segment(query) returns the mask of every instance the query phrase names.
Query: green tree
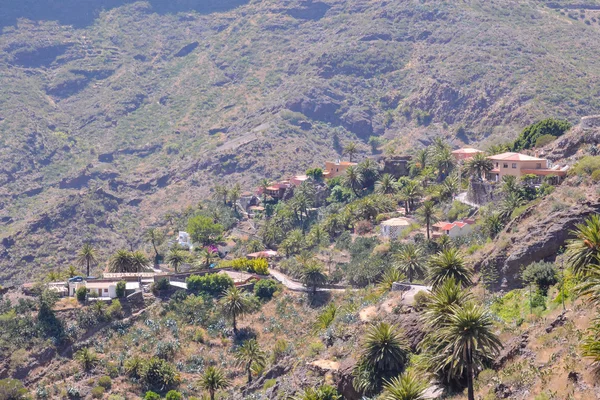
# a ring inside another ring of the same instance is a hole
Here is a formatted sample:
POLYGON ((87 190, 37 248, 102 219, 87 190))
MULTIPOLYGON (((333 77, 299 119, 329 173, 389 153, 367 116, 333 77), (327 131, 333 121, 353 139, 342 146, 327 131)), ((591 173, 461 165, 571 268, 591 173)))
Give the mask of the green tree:
POLYGON ((316 294, 318 286, 322 285, 327 282, 327 277, 324 272, 322 264, 315 260, 310 260, 309 262, 305 263, 301 272, 301 281, 307 288, 311 288, 312 295, 316 294))
POLYGON ((414 177, 418 175, 427 167, 429 163, 430 153, 429 149, 425 148, 417 151, 415 155, 411 160, 409 166, 411 174, 414 177))
POLYGON ((398 191, 398 186, 396 181, 391 174, 383 174, 380 178, 375 184, 375 192, 379 194, 396 194, 398 191))
POLYGON ((407 243, 401 247, 397 254, 394 255, 394 265, 397 269, 408 277, 409 283, 412 283, 414 278, 422 277, 425 273, 425 259, 422 248, 413 243, 407 243))
POLYGON ((139 251, 135 251, 130 255, 131 259, 131 267, 133 268, 133 272, 142 272, 151 270, 150 260, 146 256, 143 252, 139 251))
POLYGON ((212 366, 209 366, 204 373, 198 385, 203 389, 208 391, 210 396, 210 400, 215 400, 215 396, 216 392, 220 390, 224 390, 228 388, 230 384, 223 371, 219 369, 212 366))
POLYGON ((341 400, 342 396, 338 393, 336 389, 328 385, 324 385, 316 389, 312 388, 307 388, 303 393, 296 396, 293 400, 341 400))
POLYGON ((475 400, 473 384, 475 367, 481 358, 490 357, 498 353, 502 346, 501 342, 493 331, 493 319, 490 313, 484 308, 473 303, 467 303, 461 307, 453 306, 446 326, 441 330, 440 335, 448 340, 447 351, 449 359, 453 366, 454 374, 462 374, 463 370, 466 374, 469 400, 475 400))
POLYGON ((545 135, 550 135, 556 137, 561 136, 573 126, 568 121, 549 118, 533 124, 524 129, 512 146, 514 151, 519 151, 525 149, 530 149, 534 147, 538 138, 545 135))
POLYGON ((165 235, 160 229, 156 228, 149 228, 145 233, 145 239, 152 245, 155 255, 154 260, 154 264, 159 266, 160 256, 158 249, 159 245, 160 247, 165 240, 165 235))
POLYGON ((430 240, 431 225, 437 221, 435 202, 431 201, 425 201, 419 210, 419 215, 425 223, 426 229, 427 239, 430 240))
POLYGON ((384 384, 384 391, 382 396, 382 400, 426 400, 425 393, 428 386, 427 382, 420 379, 413 373, 407 372, 398 377, 393 378, 384 384))
POLYGON ((90 276, 90 266, 97 264, 97 259, 96 252, 93 246, 89 242, 83 243, 83 245, 78 254, 77 261, 77 265, 82 268, 86 267, 86 276, 90 276))
POLYGON ((366 159, 360 163, 357 167, 359 173, 361 178, 362 186, 367 188, 372 189, 377 180, 379 176, 379 166, 374 160, 370 159, 366 159))
POLYGON ((222 185, 215 185, 213 188, 213 197, 215 200, 222 201, 223 205, 226 207, 229 194, 229 191, 226 186, 222 185))
POLYGON ((215 261, 219 259, 218 252, 214 251, 209 248, 203 248, 199 253, 197 263, 196 261, 196 266, 200 268, 208 269, 215 261))
POLYGON ((421 316, 425 325, 432 330, 444 326, 448 322, 448 318, 451 313, 453 306, 460 306, 472 300, 473 298, 472 294, 466 290, 454 278, 450 278, 445 280, 442 284, 437 287, 432 289, 432 292, 427 296, 425 313, 421 316))
POLYGON ((500 205, 500 215, 502 216, 503 220, 508 221, 511 217, 513 212, 524 204, 524 201, 522 197, 519 192, 513 192, 506 195, 502 201, 500 205))
POLYGON ((494 238, 501 232, 504 227, 504 221, 500 212, 491 212, 484 216, 483 221, 483 226, 484 230, 490 238, 494 238))
POLYGON ((267 192, 266 194, 267 189, 270 185, 270 181, 268 179, 264 178, 260 181, 259 186, 260 190, 261 188, 262 195, 262 199, 263 203, 265 203, 267 198, 267 192))
POLYGON ((549 288, 551 286, 558 282, 558 272, 553 263, 537 262, 527 266, 523 271, 521 277, 524 282, 535 284, 545 297, 546 296, 549 288))
POLYGON ((409 180, 402 186, 399 192, 400 198, 404 202, 405 206, 405 213, 407 214, 413 210, 415 202, 421 197, 421 188, 417 182, 413 180, 409 180))
POLYGON ((444 283, 445 279, 453 278, 457 282, 463 286, 471 285, 471 281, 472 273, 471 269, 466 266, 464 259, 459 250, 455 248, 448 249, 445 249, 432 256, 429 261, 429 281, 435 289, 444 283))
POLYGON ((346 172, 344 178, 344 182, 345 186, 351 189, 357 197, 360 197, 359 191, 362 191, 363 187, 362 177, 359 170, 355 166, 351 166, 346 169, 346 172))
POLYGON ((97 355, 88 348, 83 348, 76 352, 74 356, 75 360, 77 360, 85 372, 89 372, 95 368, 99 364, 99 360, 97 355))
POLYGON ((381 293, 386 293, 392 290, 394 282, 401 282, 406 279, 405 275, 397 269, 391 268, 385 271, 381 278, 379 282, 379 289, 381 293))
POLYGON ((455 160, 451 150, 450 146, 440 138, 435 138, 433 145, 433 162, 438 174, 438 183, 444 180, 446 176, 448 176, 452 170, 455 164, 455 160))
POLYGON ((505 194, 518 193, 520 189, 516 176, 510 175, 506 175, 502 177, 501 186, 501 191, 505 194))
POLYGON ((300 229, 292 230, 282 242, 280 246, 286 255, 287 258, 292 255, 297 254, 305 247, 305 238, 303 233, 300 229))
POLYGON ((306 175, 313 178, 314 180, 318 182, 323 180, 324 173, 322 169, 320 168, 313 168, 306 171, 306 175))
POLYGON ((361 347, 360 358, 354 371, 354 387, 365 394, 375 393, 379 390, 384 380, 392 378, 403 371, 408 362, 409 356, 408 344, 398 328, 386 323, 382 322, 368 328, 364 341, 361 347))
POLYGON ((573 238, 567 241, 567 260, 576 275, 581 277, 587 275, 589 271, 589 267, 598 263, 600 259, 600 216, 597 214, 593 214, 584 222, 576 225, 570 233, 573 238))
POLYGON ((239 199, 241 195, 241 187, 239 183, 236 183, 233 188, 229 190, 229 196, 232 208, 237 211, 237 202, 239 199))
POLYGON ((198 215, 189 219, 187 229, 193 241, 206 246, 214 243, 223 232, 225 228, 220 224, 216 223, 209 217, 198 215))
POLYGON ((490 172, 493 168, 493 162, 488 157, 485 153, 476 153, 471 159, 467 161, 466 165, 467 171, 471 178, 476 180, 481 181, 485 174, 490 172))
POLYGON ((235 357, 238 365, 245 369, 248 379, 248 384, 252 383, 252 369, 253 365, 263 368, 266 364, 266 353, 261 350, 256 339, 251 339, 246 341, 236 350, 235 357))
POLYGON ((23 383, 16 379, 6 378, 8 379, 0 379, 0 400, 25 400, 28 391, 24 387, 23 383))
POLYGON ((181 249, 177 248, 171 248, 167 254, 166 261, 171 268, 178 274, 180 266, 185 263, 189 260, 189 253, 181 249))
POLYGON ((124 249, 120 249, 113 255, 109 261, 109 271, 115 273, 132 272, 136 272, 133 270, 132 259, 132 253, 124 249))
POLYGON ((358 148, 356 143, 354 142, 350 142, 344 146, 343 150, 343 154, 349 156, 349 161, 352 162, 353 156, 358 152, 358 148))
POLYGON ((237 335, 238 331, 237 326, 237 320, 250 311, 250 304, 247 296, 234 286, 229 288, 225 291, 221 300, 221 304, 224 315, 232 320, 232 325, 234 333, 237 335))

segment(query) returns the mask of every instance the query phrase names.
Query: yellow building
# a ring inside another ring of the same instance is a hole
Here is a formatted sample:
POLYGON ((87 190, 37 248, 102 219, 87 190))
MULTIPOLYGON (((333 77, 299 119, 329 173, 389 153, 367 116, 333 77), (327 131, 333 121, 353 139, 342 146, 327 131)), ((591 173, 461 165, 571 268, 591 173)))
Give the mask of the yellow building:
POLYGON ((519 178, 524 175, 532 174, 541 177, 552 175, 562 177, 566 175, 567 171, 567 167, 561 168, 558 166, 550 167, 547 159, 540 158, 512 152, 504 153, 488 157, 494 164, 493 168, 489 173, 490 180, 500 181, 503 176, 511 175, 519 178))
POLYGON ((356 166, 357 163, 343 161, 339 161, 333 162, 325 162, 325 168, 323 176, 329 179, 339 176, 344 175, 346 170, 351 166, 356 166))

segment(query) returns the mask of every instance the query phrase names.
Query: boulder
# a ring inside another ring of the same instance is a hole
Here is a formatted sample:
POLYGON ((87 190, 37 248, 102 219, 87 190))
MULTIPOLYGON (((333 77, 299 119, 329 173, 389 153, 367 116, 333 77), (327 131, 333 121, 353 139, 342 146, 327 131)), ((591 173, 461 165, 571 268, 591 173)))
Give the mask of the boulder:
POLYGON ((496 359, 493 363, 493 368, 497 370, 499 369, 516 356, 526 347, 529 341, 529 333, 525 332, 519 337, 514 338, 505 344, 502 350, 496 359))
POLYGON ((338 391, 346 400, 362 400, 362 395, 356 391, 353 385, 353 371, 357 361, 352 358, 348 358, 341 362, 338 370, 334 375, 334 381, 338 391))

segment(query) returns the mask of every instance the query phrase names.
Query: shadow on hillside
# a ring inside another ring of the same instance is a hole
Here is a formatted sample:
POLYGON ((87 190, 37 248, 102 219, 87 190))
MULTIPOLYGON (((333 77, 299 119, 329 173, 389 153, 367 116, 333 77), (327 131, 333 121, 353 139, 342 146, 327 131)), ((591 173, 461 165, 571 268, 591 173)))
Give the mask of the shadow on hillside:
MULTIPOLYGON (((83 28, 93 23, 101 11, 118 7, 127 4, 135 3, 137 0, 9 0, 3 0, 0 14, 0 30, 5 27, 15 25, 19 17, 35 21, 57 21, 63 25, 72 25, 77 28, 83 28)), ((204 14, 215 12, 227 11, 248 3, 250 0, 147 0, 153 11, 162 14, 194 11, 204 14)))

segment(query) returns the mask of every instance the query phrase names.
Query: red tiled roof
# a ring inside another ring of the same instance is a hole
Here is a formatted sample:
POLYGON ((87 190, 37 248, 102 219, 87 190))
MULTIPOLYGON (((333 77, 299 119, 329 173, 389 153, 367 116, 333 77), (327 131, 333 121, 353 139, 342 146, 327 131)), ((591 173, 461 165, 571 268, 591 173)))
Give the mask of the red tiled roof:
POLYGON ((545 159, 534 157, 519 153, 511 152, 501 153, 503 154, 494 155, 487 158, 491 160, 504 161, 545 161, 545 159))

